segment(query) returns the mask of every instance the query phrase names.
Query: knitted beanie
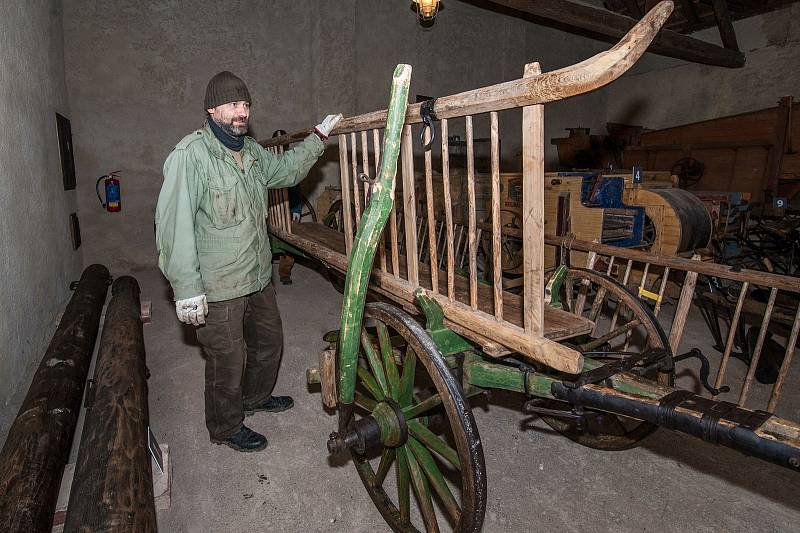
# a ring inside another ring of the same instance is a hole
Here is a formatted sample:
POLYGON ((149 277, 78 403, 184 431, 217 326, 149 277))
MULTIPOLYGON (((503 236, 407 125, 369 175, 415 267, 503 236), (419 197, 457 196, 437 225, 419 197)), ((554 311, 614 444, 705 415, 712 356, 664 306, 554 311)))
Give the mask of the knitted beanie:
POLYGON ((250 94, 244 81, 229 71, 222 71, 211 78, 207 86, 204 104, 204 109, 210 109, 230 102, 243 101, 252 102, 250 94))

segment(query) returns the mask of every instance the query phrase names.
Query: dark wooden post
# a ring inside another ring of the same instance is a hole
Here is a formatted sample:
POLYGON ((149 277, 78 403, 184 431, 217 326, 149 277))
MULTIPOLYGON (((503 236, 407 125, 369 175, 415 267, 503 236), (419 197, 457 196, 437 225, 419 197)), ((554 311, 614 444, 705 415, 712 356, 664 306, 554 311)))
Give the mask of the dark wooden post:
POLYGON ((67 460, 76 425, 87 375, 97 335, 101 315, 110 279, 108 270, 103 265, 91 265, 85 269, 33 379, 27 395, 10 430, 0 457, 0 522, 4 532, 50 532, 64 466, 67 460))
POLYGON ((147 533, 156 531, 156 518, 150 457, 148 447, 148 407, 144 341, 140 312, 139 285, 133 277, 125 276, 115 280, 112 289, 112 297, 107 309, 98 353, 94 378, 94 397, 87 409, 65 523, 65 532, 116 532, 147 533))

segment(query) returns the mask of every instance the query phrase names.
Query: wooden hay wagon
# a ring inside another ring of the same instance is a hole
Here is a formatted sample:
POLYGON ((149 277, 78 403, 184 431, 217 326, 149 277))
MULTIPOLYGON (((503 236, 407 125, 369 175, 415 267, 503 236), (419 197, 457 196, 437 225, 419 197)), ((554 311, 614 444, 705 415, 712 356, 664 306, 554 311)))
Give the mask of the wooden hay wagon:
MULTIPOLYGON (((329 350, 321 352, 319 368, 309 371, 310 379, 320 381, 324 405, 338 410, 339 422, 327 445, 332 454, 349 451, 364 485, 383 517, 394 531, 480 530, 486 506, 486 476, 481 442, 468 399, 493 387, 528 395, 526 407, 573 441, 602 450, 631 448, 660 426, 684 432, 796 470, 800 469, 800 426, 763 411, 755 411, 674 388, 675 371, 670 342, 649 305, 608 275, 589 268, 560 267, 547 278, 544 261, 544 104, 594 90, 621 76, 644 52, 672 11, 672 1, 658 3, 615 47, 574 66, 543 74, 536 63, 528 64, 521 79, 407 106, 411 67, 400 64, 395 71, 389 109, 344 119, 333 133, 339 141, 342 201, 342 233, 321 224, 292 223, 285 190, 270 191, 269 226, 277 247, 314 258, 336 272, 346 275, 341 327, 329 350), (491 141, 491 241, 494 251, 501 247, 499 132, 499 113, 522 112, 522 293, 505 291, 502 282, 502 253, 489 253, 491 279, 479 280, 477 221, 472 145, 475 123, 487 122, 491 141), (448 132, 463 126, 467 151, 466 267, 458 270, 449 179, 448 132), (422 125, 423 202, 416 197, 413 125, 422 125), (443 213, 434 212, 433 155, 439 149, 443 195, 443 213), (395 202, 395 178, 400 158, 402 193, 395 202), (416 221, 427 220, 421 235, 416 221), (436 127, 439 141, 431 144, 436 127)), ((262 142, 277 154, 309 132, 300 132, 262 142)))

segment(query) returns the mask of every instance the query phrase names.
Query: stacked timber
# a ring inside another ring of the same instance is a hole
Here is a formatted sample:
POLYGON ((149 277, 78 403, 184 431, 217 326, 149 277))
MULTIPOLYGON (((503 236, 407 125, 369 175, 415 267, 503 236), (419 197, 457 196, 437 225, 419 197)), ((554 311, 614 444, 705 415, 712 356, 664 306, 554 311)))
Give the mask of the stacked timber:
POLYGON ((86 268, 38 368, 26 397, 11 428, 0 457, 0 522, 5 532, 43 532, 51 530, 63 470, 68 457, 77 421, 86 378, 89 369, 109 280, 109 271, 103 265, 92 265, 86 268))
POLYGON ((115 281, 112 288, 112 298, 107 308, 94 377, 94 397, 87 410, 65 524, 65 532, 117 532, 144 533, 157 531, 151 465, 148 444, 148 414, 145 351, 140 310, 139 285, 133 277, 123 276, 115 281))

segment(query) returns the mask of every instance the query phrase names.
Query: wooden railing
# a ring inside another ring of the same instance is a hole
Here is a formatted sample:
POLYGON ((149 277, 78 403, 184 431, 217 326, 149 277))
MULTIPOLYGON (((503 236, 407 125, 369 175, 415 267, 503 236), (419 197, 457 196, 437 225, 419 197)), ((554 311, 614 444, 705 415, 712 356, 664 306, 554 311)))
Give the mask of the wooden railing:
MULTIPOLYGON (((800 331, 800 280, 792 277, 745 269, 737 270, 728 266, 707 262, 676 257, 665 257, 636 250, 577 240, 572 237, 545 236, 546 244, 587 253, 586 266, 613 276, 641 298, 650 302, 654 313, 657 317, 663 306, 668 279, 680 289, 669 331, 669 340, 674 354, 679 353, 685 327, 692 302, 706 303, 715 307, 715 311, 730 311, 729 328, 719 362, 709 370, 713 378, 713 388, 718 389, 728 385, 737 405, 745 407, 754 392, 756 371, 763 353, 766 339, 770 331, 777 331, 786 341, 783 358, 774 383, 762 407, 771 412, 775 411, 791 371, 800 331), (743 315, 749 313, 758 325, 758 335, 750 359, 748 370, 741 383, 733 383, 729 375, 730 361, 743 315), (716 282, 716 286, 724 286, 727 294, 701 292, 698 282, 699 275, 716 282), (750 297, 757 286, 769 291, 767 302, 754 302, 750 297), (776 313, 776 303, 781 295, 786 296, 783 307, 789 312, 776 313)), ((519 237, 518 230, 505 227, 505 233, 519 237)), ((614 317, 622 310, 618 306, 614 317)))

